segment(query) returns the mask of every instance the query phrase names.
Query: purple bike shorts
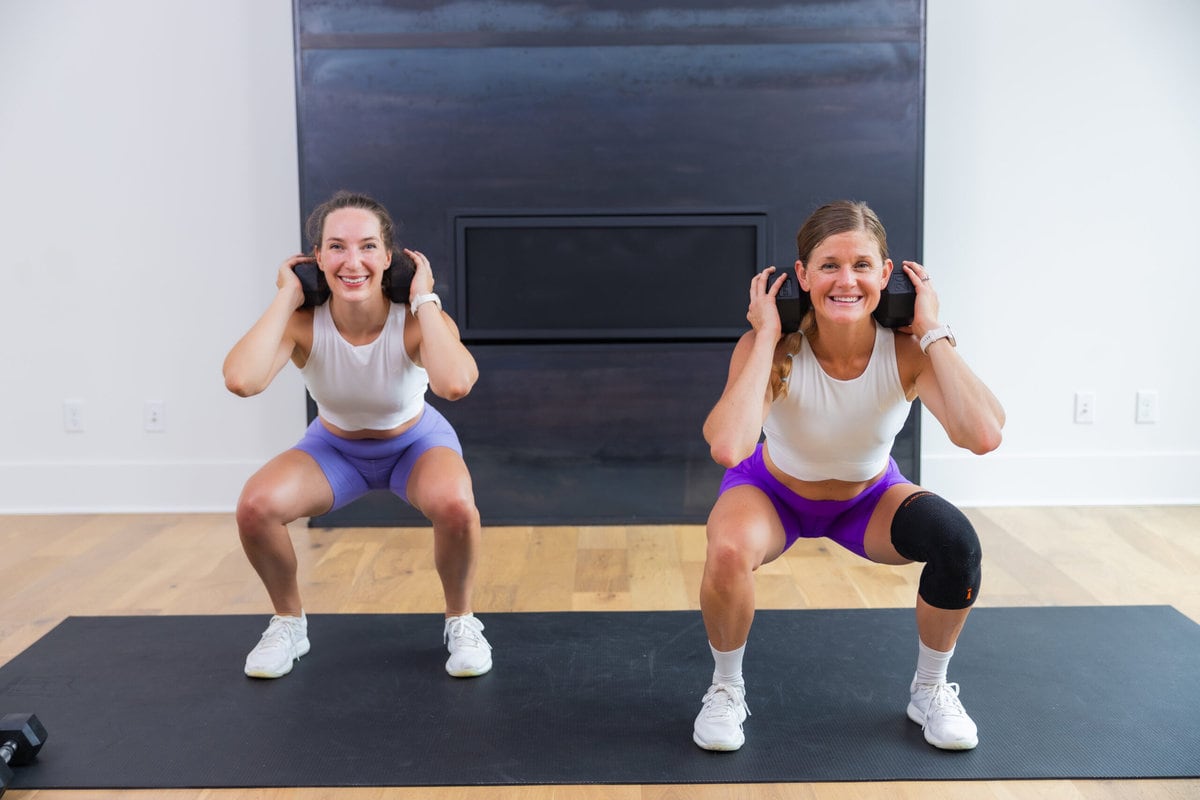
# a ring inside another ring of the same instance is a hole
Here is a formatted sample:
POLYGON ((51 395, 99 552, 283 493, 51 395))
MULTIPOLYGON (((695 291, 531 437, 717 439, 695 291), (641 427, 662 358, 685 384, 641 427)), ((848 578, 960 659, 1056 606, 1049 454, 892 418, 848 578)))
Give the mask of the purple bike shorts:
POLYGON ((318 419, 314 419, 301 439, 293 448, 311 455, 323 472, 333 491, 334 501, 330 510, 336 510, 374 489, 388 489, 408 503, 405 486, 418 458, 433 447, 447 447, 462 456, 461 444, 451 424, 434 408, 426 403, 421 417, 413 427, 396 437, 384 439, 344 439, 330 432, 318 419))
POLYGON ((865 532, 871 516, 881 496, 892 485, 910 483, 900 472, 894 460, 890 458, 887 468, 883 475, 854 498, 844 501, 807 499, 794 493, 771 474, 763 461, 761 442, 752 454, 736 466, 727 470, 720 486, 720 493, 737 486, 748 485, 758 488, 771 500, 783 526, 786 538, 785 551, 800 538, 827 538, 862 557, 867 558, 864 547, 865 532))

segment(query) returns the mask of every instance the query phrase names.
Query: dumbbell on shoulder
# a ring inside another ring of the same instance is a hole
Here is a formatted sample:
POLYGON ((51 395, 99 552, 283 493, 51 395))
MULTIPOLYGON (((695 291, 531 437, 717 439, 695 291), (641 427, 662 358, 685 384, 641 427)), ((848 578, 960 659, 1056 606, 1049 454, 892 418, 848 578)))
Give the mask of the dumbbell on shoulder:
MULTIPOLYGON (((415 263, 402 251, 398 250, 394 253, 392 263, 383 274, 383 284, 384 292, 392 302, 404 303, 409 301, 411 283, 415 270, 415 263)), ((292 269, 300 280, 304 293, 304 302, 300 308, 309 308, 322 304, 328 299, 330 292, 325 276, 313 260, 296 264, 292 269)))
MULTIPOLYGON (((874 318, 882 326, 894 329, 912 324, 915 310, 915 290, 910 280, 901 268, 895 268, 881 294, 879 303, 873 314, 874 318)), ((812 304, 808 294, 801 289, 793 266, 778 268, 771 278, 773 284, 779 275, 787 274, 788 278, 780 288, 776 296, 776 305, 780 316, 782 331, 785 335, 799 331, 802 320, 812 304)))
POLYGON ((4 794, 14 775, 12 766, 23 766, 32 762, 45 742, 47 735, 45 728, 34 714, 8 714, 0 718, 0 797, 4 794))

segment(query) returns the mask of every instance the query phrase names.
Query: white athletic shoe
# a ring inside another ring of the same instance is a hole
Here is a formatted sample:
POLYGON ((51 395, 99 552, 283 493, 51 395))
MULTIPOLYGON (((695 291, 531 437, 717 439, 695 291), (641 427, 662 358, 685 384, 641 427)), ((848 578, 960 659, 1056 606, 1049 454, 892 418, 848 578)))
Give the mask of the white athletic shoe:
POLYGON ((714 682, 702 698, 703 706, 694 723, 693 741, 701 748, 714 751, 736 751, 743 745, 745 740, 743 724, 750 712, 745 701, 745 685, 729 685, 714 682))
POLYGON ((303 614, 299 617, 273 615, 259 642, 247 656, 244 671, 247 676, 259 678, 277 678, 287 674, 292 670, 294 662, 310 651, 310 643, 307 637, 307 618, 303 614))
POLYGON ((948 750, 967 750, 975 748, 978 743, 977 726, 968 715, 959 699, 959 684, 942 682, 931 684, 912 684, 910 688, 911 699, 907 709, 907 716, 913 721, 923 726, 924 736, 927 742, 936 747, 948 750))
POLYGON ((485 674, 492 668, 491 646, 482 633, 485 625, 471 613, 464 615, 446 618, 444 628, 444 642, 447 646, 450 656, 446 664, 447 673, 455 677, 473 677, 485 674))

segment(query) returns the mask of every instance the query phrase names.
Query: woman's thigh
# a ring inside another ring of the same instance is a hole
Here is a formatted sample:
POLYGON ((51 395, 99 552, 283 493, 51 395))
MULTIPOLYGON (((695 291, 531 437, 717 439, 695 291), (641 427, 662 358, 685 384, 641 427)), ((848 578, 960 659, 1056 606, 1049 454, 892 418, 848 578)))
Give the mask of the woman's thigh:
POLYGON ((709 515, 706 531, 710 550, 732 548, 748 559, 753 570, 778 558, 786 548, 786 534, 774 504, 762 490, 752 485, 743 484, 728 489, 721 494, 709 515))
POLYGON ((332 488, 322 469, 310 454, 291 448, 270 460, 249 479, 244 489, 239 504, 252 503, 256 508, 288 521, 303 517, 311 517, 327 512, 332 506, 334 497, 332 488))
POLYGON ((456 507, 465 509, 474 505, 473 486, 469 471, 461 455, 449 447, 435 446, 422 453, 416 460, 408 477, 406 487, 407 501, 428 517, 443 508, 456 507))
POLYGON ((882 495, 875 508, 868 523, 864 539, 864 548, 868 558, 877 563, 893 565, 901 565, 911 563, 911 559, 906 559, 897 552, 892 542, 891 526, 896 511, 905 500, 912 495, 924 491, 920 486, 908 483, 892 485, 882 495))

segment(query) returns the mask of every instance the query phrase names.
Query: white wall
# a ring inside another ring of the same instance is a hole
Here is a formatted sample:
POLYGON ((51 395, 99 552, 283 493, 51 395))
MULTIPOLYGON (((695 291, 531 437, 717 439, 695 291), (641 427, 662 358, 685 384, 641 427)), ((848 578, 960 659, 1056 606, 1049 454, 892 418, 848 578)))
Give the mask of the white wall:
POLYGON ((1200 3, 1188 0, 929 0, 927 11, 927 86, 925 258, 940 291, 944 318, 957 329, 960 348, 1005 404, 1008 415, 1003 446, 983 459, 953 448, 927 413, 923 427, 923 482, 963 504, 1080 504, 1200 502, 1200 360, 1193 345, 1200 294, 1200 47, 1200 3), (1138 389, 1159 391, 1160 423, 1135 424, 1135 395, 1138 389), (1073 395, 1081 389, 1096 394, 1094 425, 1073 424, 1073 395))
MULTIPOLYGON (((225 392, 219 371, 224 354, 270 300, 275 264, 299 246, 291 0, 0 0, 0 272, 6 292, 0 330, 0 512, 231 510, 244 479, 265 460, 294 442, 304 424, 303 390, 295 370, 287 369, 264 395, 243 401, 225 392), (142 414, 147 399, 166 402, 166 432, 144 432, 142 414), (83 400, 84 432, 63 431, 63 399, 83 400)), ((1200 271, 1194 266, 1200 183, 1200 57, 1193 46, 1200 23, 1200 4, 1182 0, 928 0, 925 256, 964 354, 1004 401, 1009 414, 1005 445, 983 459, 955 449, 926 416, 922 482, 964 505, 1200 502, 1200 419, 1193 411, 1200 386, 1200 361, 1190 348, 1200 271), (1142 387, 1159 391, 1161 422, 1134 424, 1134 392, 1142 387), (1095 425, 1072 424, 1072 396, 1079 389, 1097 394, 1095 425)))
POLYGON ((263 396, 243 401, 225 391, 221 374, 222 357, 273 296, 273 266, 300 246, 291 0, 0 0, 0 263, 6 295, 1 320, 0 511, 223 510, 232 508, 244 479, 269 456, 293 443, 305 423, 303 386, 292 369, 263 396), (145 433, 142 416, 146 399, 166 402, 166 432, 145 433), (62 403, 66 397, 84 401, 84 432, 64 433, 62 403))

